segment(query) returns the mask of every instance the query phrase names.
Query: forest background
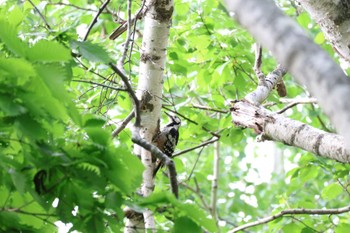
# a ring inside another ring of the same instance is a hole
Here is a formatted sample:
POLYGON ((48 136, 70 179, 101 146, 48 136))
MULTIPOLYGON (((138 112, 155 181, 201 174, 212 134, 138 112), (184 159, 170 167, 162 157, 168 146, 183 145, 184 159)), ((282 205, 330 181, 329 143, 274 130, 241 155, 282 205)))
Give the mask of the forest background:
POLYGON ((154 232, 304 232, 349 232, 349 153, 345 142, 349 141, 347 103, 350 53, 342 43, 350 44, 347 29, 350 5, 344 1, 317 1, 316 8, 313 1, 247 1, 246 8, 237 0, 236 5, 213 0, 193 1, 184 0, 174 1, 79 1, 26 1, 2 0, 0 10, 0 232, 55 232, 58 225, 80 232, 145 232, 145 228, 154 232), (165 112, 177 115, 182 121, 179 141, 172 161, 167 159, 169 170, 164 167, 153 180, 151 173, 155 162, 147 163, 147 151, 141 148, 154 149, 137 137, 151 127, 156 127, 159 118, 161 127, 168 122, 165 112), (118 26, 129 24, 125 32, 113 40, 108 37, 118 26), (282 85, 282 78, 286 89, 286 97, 276 91, 275 84, 282 85), (149 44, 157 47, 154 54, 145 52, 149 44), (152 104, 144 104, 145 92, 151 96, 152 104), (262 44, 262 51, 250 33, 262 44), (156 85, 146 82, 153 79, 159 80, 156 85), (270 20, 264 29, 259 28, 266 20, 270 20), (138 18, 136 24, 131 24, 134 15, 138 18), (153 94, 153 85, 161 95, 153 94), (144 26, 155 21, 157 26, 144 26), (330 82, 341 84, 325 85, 330 82), (163 33, 156 33, 160 27, 163 33), (172 173, 175 166, 177 175, 172 173))

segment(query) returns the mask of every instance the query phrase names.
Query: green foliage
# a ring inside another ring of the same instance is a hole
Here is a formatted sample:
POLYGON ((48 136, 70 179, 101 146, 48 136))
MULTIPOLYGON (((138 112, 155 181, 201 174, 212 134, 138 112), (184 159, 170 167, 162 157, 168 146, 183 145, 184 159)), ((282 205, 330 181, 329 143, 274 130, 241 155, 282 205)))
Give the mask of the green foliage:
MULTIPOLYGON (((168 178, 159 172, 156 178, 155 193, 145 199, 136 194, 141 184, 143 168, 138 158, 132 154, 131 132, 127 128, 115 138, 110 137, 116 125, 132 111, 132 102, 127 93, 111 88, 122 88, 122 81, 108 68, 108 63, 119 59, 124 49, 125 34, 113 41, 108 41, 106 36, 118 26, 110 13, 103 12, 84 43, 80 39, 101 5, 101 1, 71 0, 68 5, 56 4, 60 1, 33 1, 45 18, 52 30, 45 28, 43 20, 28 1, 21 2, 10 0, 0 2, 0 213, 0 232, 56 232, 55 222, 72 223, 72 230, 80 232, 120 232, 124 226, 123 207, 128 206, 136 210, 153 209, 158 232, 226 232, 238 225, 253 221, 288 208, 335 208, 348 205, 348 177, 350 166, 319 158, 309 153, 283 145, 274 145, 274 149, 282 149, 283 162, 274 166, 286 166, 286 172, 274 170, 271 146, 254 143, 255 132, 234 127, 225 100, 240 99, 256 88, 257 82, 252 68, 254 64, 253 38, 233 22, 220 2, 215 0, 195 1, 184 0, 176 1, 168 48, 162 101, 166 108, 178 112, 183 121, 180 131, 180 140, 176 152, 197 146, 213 138, 213 133, 220 135, 220 168, 217 195, 217 219, 210 208, 214 152, 213 144, 198 148, 174 158, 178 174, 180 199, 176 200, 170 193, 168 178)), ((252 228, 251 232, 349 232, 348 214, 343 214, 331 223, 329 216, 286 216, 272 222, 252 228)), ((326 43, 324 36, 305 12, 299 15, 289 1, 280 1, 281 8, 307 30, 316 43, 334 56, 331 46, 326 43)), ((317 106, 299 106, 286 111, 288 116, 324 130, 331 130, 329 121, 317 106)), ((138 79, 141 37, 136 36, 133 49, 128 57, 125 69, 135 90, 138 79)), ((289 98, 309 96, 308 92, 288 74, 285 81, 289 98)), ((117 0, 108 4, 109 12, 118 12, 126 19, 126 1, 117 0)), ((277 62, 264 50, 262 70, 266 74, 275 68, 277 62)), ((279 98, 274 92, 268 99, 272 112, 282 108, 286 105, 279 102, 279 98)), ((133 1, 132 12, 137 11, 142 1, 133 1)), ((143 30, 142 20, 138 21, 137 28, 143 30)), ((167 122, 164 113, 161 124, 167 122)))
MULTIPOLYGON (((59 220, 68 223, 73 223, 73 228, 80 231, 100 232, 105 224, 121 226, 122 213, 121 206, 125 200, 140 184, 143 167, 125 146, 114 147, 110 133, 104 129, 106 119, 97 116, 81 114, 73 101, 76 97, 68 91, 67 84, 72 78, 72 68, 74 64, 68 48, 56 41, 40 40, 34 43, 25 42, 17 37, 18 31, 8 20, 0 18, 0 42, 2 46, 0 57, 1 88, 0 113, 1 138, 0 163, 1 170, 0 174, 1 204, 0 219, 2 232, 18 231, 31 232, 46 232, 53 231, 55 221, 59 220), (58 202, 57 206, 51 205, 56 199, 58 202), (136 171, 130 174, 130 170, 136 171)), ((82 44, 83 50, 96 52, 95 57, 105 59, 93 44, 82 44)))

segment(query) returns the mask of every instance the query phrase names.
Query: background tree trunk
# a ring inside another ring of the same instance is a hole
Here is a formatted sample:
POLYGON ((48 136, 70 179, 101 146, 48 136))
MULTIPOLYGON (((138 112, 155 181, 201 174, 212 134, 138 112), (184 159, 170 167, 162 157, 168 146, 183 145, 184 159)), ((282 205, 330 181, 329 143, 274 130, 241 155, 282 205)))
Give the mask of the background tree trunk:
POLYGON ((317 23, 320 27, 324 34, 326 38, 332 45, 335 50, 339 55, 347 64, 347 66, 350 66, 350 13, 350 2, 346 0, 337 1, 331 0, 297 0, 302 6, 311 16, 317 23))

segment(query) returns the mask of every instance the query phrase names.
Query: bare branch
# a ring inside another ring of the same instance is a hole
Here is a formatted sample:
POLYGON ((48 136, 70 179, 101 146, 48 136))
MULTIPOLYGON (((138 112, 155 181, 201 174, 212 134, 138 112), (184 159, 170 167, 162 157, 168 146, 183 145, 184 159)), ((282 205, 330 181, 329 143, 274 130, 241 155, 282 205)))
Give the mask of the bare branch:
POLYGON ((230 111, 218 109, 207 107, 209 106, 205 106, 194 104, 192 104, 192 106, 193 108, 205 110, 210 111, 221 113, 223 113, 224 114, 229 112, 230 111))
POLYGON ((133 101, 134 105, 134 109, 136 118, 135 125, 137 127, 139 127, 141 122, 140 111, 140 102, 137 97, 128 80, 128 79, 125 74, 121 71, 120 71, 118 67, 111 63, 109 63, 110 66, 114 72, 118 74, 123 81, 125 85, 127 90, 133 101))
POLYGON ((219 141, 217 141, 214 143, 214 147, 213 172, 213 176, 211 188, 211 203, 210 207, 212 218, 216 220, 214 221, 218 224, 217 205, 217 195, 218 187, 219 171, 220 165, 219 167, 220 161, 220 145, 219 141))
POLYGON ((268 96, 272 90, 274 86, 278 83, 287 72, 283 67, 279 66, 275 69, 275 70, 269 73, 266 77, 265 81, 265 85, 260 85, 260 82, 257 88, 252 92, 246 95, 245 98, 248 101, 257 105, 261 104, 268 96))
POLYGON ((215 138, 204 142, 199 145, 197 145, 197 146, 186 149, 173 154, 173 157, 177 157, 178 156, 186 153, 197 149, 200 148, 204 147, 219 140, 221 138, 216 137, 215 138))
MULTIPOLYGON (((291 108, 299 104, 312 104, 317 103, 317 100, 314 98, 310 98, 306 99, 296 99, 291 102, 286 106, 282 109, 275 112, 279 114, 280 114, 284 112, 290 108, 291 108)), ((283 102, 285 101, 281 99, 281 102, 283 102)))
POLYGON ((259 81, 259 86, 266 86, 265 77, 261 69, 262 61, 262 48, 260 44, 258 43, 256 43, 255 46, 255 57, 254 70, 257 77, 259 81))
POLYGON ((71 80, 74 82, 88 83, 94 85, 99 86, 113 90, 118 91, 127 91, 127 89, 122 88, 118 88, 111 86, 100 83, 98 83, 93 81, 87 80, 71 80))
POLYGON ((172 191, 177 198, 178 198, 178 187, 177 183, 175 166, 173 160, 162 152, 159 148, 143 139, 140 137, 139 132, 136 127, 135 127, 132 133, 132 142, 133 142, 138 145, 151 152, 152 155, 156 156, 159 160, 163 161, 166 166, 168 167, 169 171, 169 177, 171 185, 172 191))
MULTIPOLYGON (((173 110, 165 106, 161 106, 165 109, 180 116, 184 119, 185 119, 190 122, 196 125, 198 125, 198 123, 192 120, 186 116, 180 113, 175 110, 173 110)), ((220 138, 220 135, 216 133, 211 131, 205 127, 203 125, 202 129, 212 135, 218 138, 220 138)))
POLYGON ((130 121, 135 117, 134 110, 123 120, 123 121, 119 126, 118 128, 113 131, 112 136, 113 138, 118 136, 120 132, 124 129, 125 129, 125 128, 130 121))
POLYGON ((230 109, 233 121, 235 125, 254 129, 255 133, 260 134, 260 141, 265 140, 272 140, 281 142, 287 145, 297 147, 315 154, 322 157, 339 161, 345 163, 350 163, 350 152, 345 145, 346 141, 342 136, 317 129, 299 121, 293 120, 267 110, 263 108, 247 102, 248 101, 235 101, 230 109))
POLYGON ((285 215, 301 215, 305 214, 312 215, 321 215, 340 214, 350 212, 350 205, 345 207, 334 209, 290 209, 284 210, 276 214, 256 221, 240 226, 229 231, 228 233, 232 233, 236 232, 252 227, 270 222, 284 216, 285 215))
POLYGON ((146 0, 143 0, 142 6, 140 8, 136 14, 134 18, 129 17, 127 21, 123 23, 116 29, 110 34, 109 38, 110 40, 114 40, 117 38, 127 30, 129 26, 129 18, 130 20, 130 26, 131 28, 133 24, 134 26, 133 32, 135 32, 136 22, 137 20, 142 18, 144 13, 144 8, 146 0))
POLYGON ((48 5, 52 5, 56 6, 57 5, 62 6, 66 6, 75 8, 79 10, 89 11, 93 12, 97 12, 97 11, 92 9, 86 8, 81 7, 73 4, 71 4, 60 2, 55 3, 49 2, 48 5))
POLYGON ((110 1, 111 0, 106 0, 102 5, 100 9, 99 9, 97 13, 91 22, 83 39, 83 41, 86 41, 89 34, 92 28, 97 21, 97 20, 99 16, 103 11, 110 1))
POLYGON ((51 31, 52 30, 50 26, 43 15, 42 14, 39 10, 31 0, 28 0, 28 2, 32 5, 34 9, 39 15, 41 17, 45 24, 47 29, 51 31))

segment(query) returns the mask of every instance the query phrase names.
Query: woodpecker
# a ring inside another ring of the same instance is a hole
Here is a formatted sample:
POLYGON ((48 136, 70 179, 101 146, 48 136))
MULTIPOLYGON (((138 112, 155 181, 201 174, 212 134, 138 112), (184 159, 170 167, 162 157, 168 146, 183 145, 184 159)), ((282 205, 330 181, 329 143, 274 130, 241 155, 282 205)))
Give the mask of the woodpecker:
MULTIPOLYGON (((176 116, 167 114, 169 117, 169 123, 154 137, 153 141, 161 151, 167 155, 168 157, 172 157, 172 155, 175 149, 178 142, 179 134, 179 128, 181 125, 181 119, 176 116)), ((153 176, 155 176, 160 167, 163 166, 163 162, 159 161, 154 171, 153 176)))

